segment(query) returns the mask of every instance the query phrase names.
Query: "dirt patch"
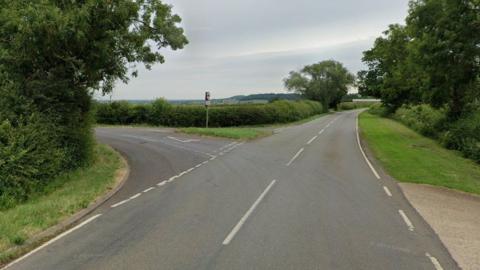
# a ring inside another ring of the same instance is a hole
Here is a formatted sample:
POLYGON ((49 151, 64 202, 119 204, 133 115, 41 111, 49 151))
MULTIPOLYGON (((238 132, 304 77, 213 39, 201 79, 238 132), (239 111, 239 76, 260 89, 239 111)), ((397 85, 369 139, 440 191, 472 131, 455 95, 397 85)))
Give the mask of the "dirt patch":
POLYGON ((476 270, 480 269, 480 197, 465 193, 432 186, 404 183, 399 184, 408 200, 431 226, 462 269, 467 270, 476 270))

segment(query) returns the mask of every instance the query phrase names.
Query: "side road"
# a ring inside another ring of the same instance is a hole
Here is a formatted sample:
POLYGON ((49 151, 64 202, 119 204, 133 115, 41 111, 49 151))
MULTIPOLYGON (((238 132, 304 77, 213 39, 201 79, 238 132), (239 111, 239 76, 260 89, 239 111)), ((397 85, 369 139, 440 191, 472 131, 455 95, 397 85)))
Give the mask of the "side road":
POLYGON ((471 270, 480 269, 480 225, 480 196, 451 189, 446 187, 477 191, 480 184, 480 167, 472 162, 461 157, 457 153, 444 149, 433 141, 413 132, 403 125, 392 120, 365 113, 360 116, 360 122, 363 144, 369 160, 388 178, 410 183, 399 183, 399 189, 417 211, 433 229, 462 269, 471 270))

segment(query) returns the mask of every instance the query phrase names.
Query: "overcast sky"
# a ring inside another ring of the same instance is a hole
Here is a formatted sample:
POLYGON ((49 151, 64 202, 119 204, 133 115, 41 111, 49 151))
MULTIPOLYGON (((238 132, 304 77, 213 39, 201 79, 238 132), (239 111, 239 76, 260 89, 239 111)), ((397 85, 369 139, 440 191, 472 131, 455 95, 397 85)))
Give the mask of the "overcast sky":
POLYGON ((118 83, 112 97, 114 99, 150 99, 160 97, 171 99, 201 99, 205 90, 212 91, 212 98, 225 98, 233 95, 272 92, 285 92, 282 81, 289 71, 299 69, 305 65, 329 59, 334 59, 343 63, 350 71, 355 73, 362 68, 361 57, 363 51, 369 49, 373 44, 374 39, 392 23, 403 23, 407 13, 408 0, 241 0, 167 0, 173 7, 173 11, 183 18, 182 25, 190 42, 183 50, 173 52, 165 49, 166 63, 157 65, 150 71, 140 68, 139 77, 132 79, 128 85, 118 83))

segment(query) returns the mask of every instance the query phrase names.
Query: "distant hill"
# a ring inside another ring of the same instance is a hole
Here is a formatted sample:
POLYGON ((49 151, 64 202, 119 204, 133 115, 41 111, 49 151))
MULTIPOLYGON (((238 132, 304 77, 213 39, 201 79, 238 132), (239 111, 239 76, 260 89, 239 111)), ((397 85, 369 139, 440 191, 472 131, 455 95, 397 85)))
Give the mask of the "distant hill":
MULTIPOLYGON (((256 103, 266 103, 270 102, 274 100, 300 100, 301 96, 297 94, 285 93, 264 93, 262 94, 241 95, 233 96, 228 98, 220 99, 213 99, 212 102, 214 104, 233 104, 256 103)), ((185 100, 167 100, 173 104, 203 104, 205 100, 197 99, 185 100)), ((125 100, 130 103, 135 104, 145 104, 150 103, 154 100, 125 100)), ((108 102, 110 101, 101 100, 99 102, 108 102)))

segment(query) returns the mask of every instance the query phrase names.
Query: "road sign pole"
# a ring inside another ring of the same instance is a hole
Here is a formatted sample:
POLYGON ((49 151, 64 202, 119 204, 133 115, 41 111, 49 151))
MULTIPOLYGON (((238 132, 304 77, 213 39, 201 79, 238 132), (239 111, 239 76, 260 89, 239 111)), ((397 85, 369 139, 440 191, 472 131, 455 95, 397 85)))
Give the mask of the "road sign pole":
POLYGON ((205 99, 206 115, 206 128, 208 128, 209 124, 209 113, 210 97, 210 92, 206 91, 208 92, 205 92, 205 99))
POLYGON ((208 128, 209 124, 209 107, 207 104, 206 109, 206 128, 208 128))

